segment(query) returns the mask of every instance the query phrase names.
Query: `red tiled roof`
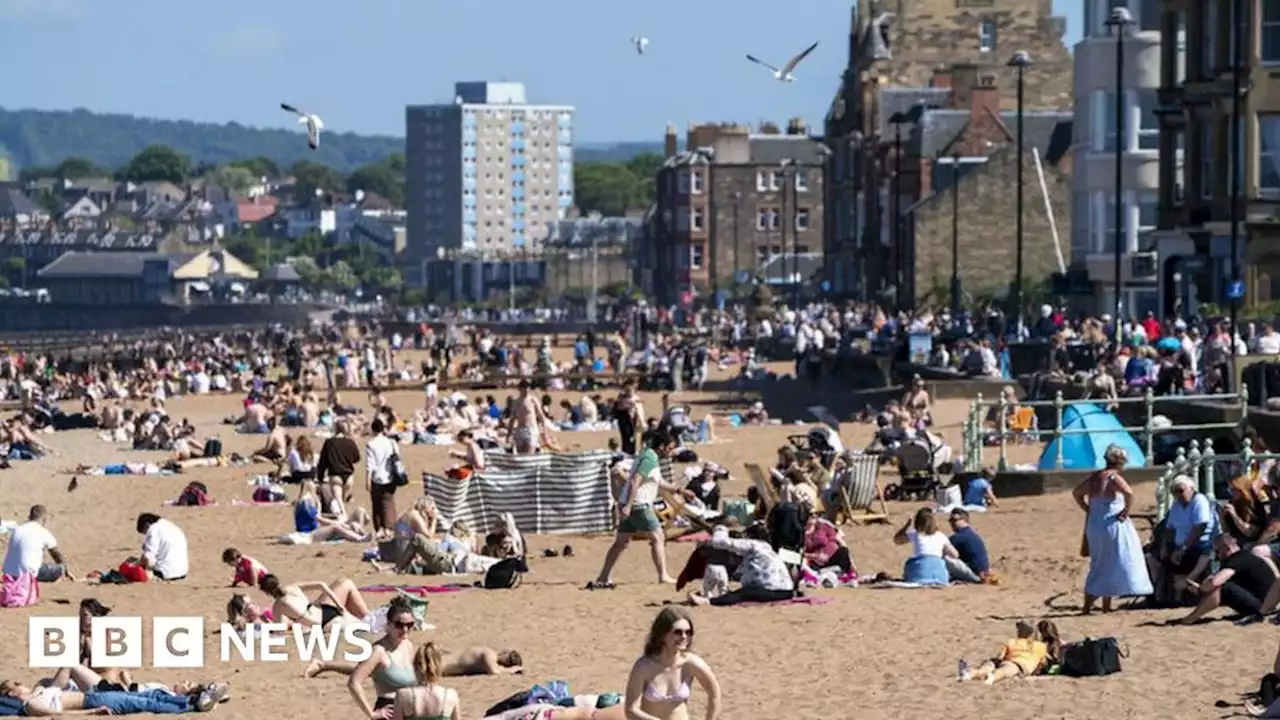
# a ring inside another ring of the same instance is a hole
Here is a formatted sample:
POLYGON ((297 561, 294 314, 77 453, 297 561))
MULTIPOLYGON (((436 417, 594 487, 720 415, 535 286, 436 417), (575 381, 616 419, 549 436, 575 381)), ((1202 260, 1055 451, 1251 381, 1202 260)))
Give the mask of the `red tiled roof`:
POLYGON ((260 196, 253 199, 242 199, 237 204, 238 222, 243 223, 256 223, 274 214, 278 204, 278 199, 268 196, 260 196))

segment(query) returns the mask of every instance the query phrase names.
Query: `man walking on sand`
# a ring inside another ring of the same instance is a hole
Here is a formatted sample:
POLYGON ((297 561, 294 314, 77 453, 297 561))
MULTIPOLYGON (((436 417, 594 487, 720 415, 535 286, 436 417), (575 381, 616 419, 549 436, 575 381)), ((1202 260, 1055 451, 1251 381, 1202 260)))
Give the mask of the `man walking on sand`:
POLYGON ((652 507, 659 498, 660 490, 664 489, 678 493, 683 491, 676 486, 667 484, 662 476, 661 460, 669 456, 676 446, 674 438, 664 430, 657 430, 651 438, 650 446, 641 452, 634 462, 629 476, 618 497, 620 520, 613 544, 607 552, 603 566, 597 579, 587 585, 587 589, 611 589, 615 586, 611 579, 613 569, 635 534, 644 533, 649 541, 652 559, 661 584, 675 584, 676 580, 667 573, 665 554, 665 536, 661 522, 652 507))
POLYGON ((530 395, 530 386, 528 380, 520 380, 519 393, 512 412, 512 423, 511 432, 515 455, 535 454, 541 446, 540 438, 544 421, 541 405, 530 395))

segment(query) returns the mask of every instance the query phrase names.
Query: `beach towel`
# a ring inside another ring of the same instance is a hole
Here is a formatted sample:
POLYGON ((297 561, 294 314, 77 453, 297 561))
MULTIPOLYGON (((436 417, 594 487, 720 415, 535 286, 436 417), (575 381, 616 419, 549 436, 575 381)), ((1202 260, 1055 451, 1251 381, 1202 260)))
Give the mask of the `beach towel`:
POLYGON ((943 588, 950 587, 950 585, 944 585, 917 583, 891 580, 887 580, 873 584, 861 585, 861 587, 867 587, 875 589, 909 589, 932 588, 943 588))
POLYGON ((9 608, 16 608, 32 606, 38 603, 39 597, 39 585, 36 573, 24 572, 18 576, 4 575, 0 592, 0 607, 9 608))
POLYGON ((710 532, 702 531, 681 536, 674 539, 675 542, 702 542, 709 541, 711 537, 710 532))
POLYGON ((824 605, 833 602, 828 598, 812 596, 805 596, 801 597, 794 597, 776 601, 749 601, 736 603, 728 607, 768 606, 791 605, 824 605))
POLYGON ((397 586, 381 584, 358 588, 363 593, 402 593, 413 595, 435 594, 456 592, 467 589, 472 586, 459 584, 437 585, 397 586))
POLYGON ((254 501, 245 501, 238 499, 234 499, 230 502, 232 506, 241 507, 278 507, 288 505, 290 504, 286 501, 270 501, 266 502, 254 501))

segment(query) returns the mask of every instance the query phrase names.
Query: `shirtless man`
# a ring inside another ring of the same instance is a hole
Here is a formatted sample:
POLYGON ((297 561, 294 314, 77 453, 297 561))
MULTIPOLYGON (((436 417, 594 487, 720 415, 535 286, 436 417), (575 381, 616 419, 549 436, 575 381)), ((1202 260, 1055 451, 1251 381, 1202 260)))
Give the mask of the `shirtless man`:
POLYGON ((523 673, 523 665, 522 658, 518 651, 512 650, 497 651, 491 648, 476 646, 457 653, 445 653, 442 660, 442 675, 446 677, 469 676, 486 676, 523 673))
POLYGON ((530 386, 527 380, 520 380, 519 393, 513 408, 511 433, 515 454, 535 454, 540 447, 541 427, 545 419, 540 405, 530 393, 530 386))
POLYGON ((266 433, 270 431, 268 424, 270 416, 270 410, 257 398, 246 407, 245 412, 241 425, 243 432, 252 433, 266 433))
POLYGON ((283 428, 278 426, 275 418, 271 417, 268 421, 267 426, 270 432, 264 448, 255 453, 253 458, 266 460, 278 464, 282 463, 288 451, 288 440, 283 428))

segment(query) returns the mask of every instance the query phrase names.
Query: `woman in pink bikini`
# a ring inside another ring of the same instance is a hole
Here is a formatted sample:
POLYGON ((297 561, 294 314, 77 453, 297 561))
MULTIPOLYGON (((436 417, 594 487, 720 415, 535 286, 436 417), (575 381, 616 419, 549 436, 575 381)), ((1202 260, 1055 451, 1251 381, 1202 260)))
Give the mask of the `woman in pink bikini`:
POLYGON ((704 660, 690 650, 694 630, 691 615, 683 608, 672 606, 662 610, 655 619, 645 644, 643 656, 635 663, 630 673, 623 704, 628 718, 663 720, 689 720, 688 704, 692 695, 692 685, 695 680, 708 695, 704 720, 717 720, 720 716, 721 689, 712 670, 704 660))

